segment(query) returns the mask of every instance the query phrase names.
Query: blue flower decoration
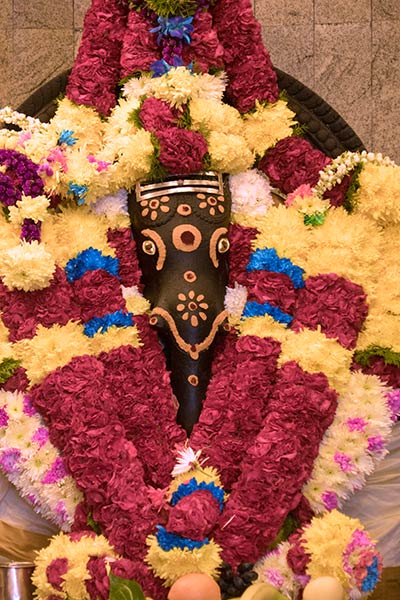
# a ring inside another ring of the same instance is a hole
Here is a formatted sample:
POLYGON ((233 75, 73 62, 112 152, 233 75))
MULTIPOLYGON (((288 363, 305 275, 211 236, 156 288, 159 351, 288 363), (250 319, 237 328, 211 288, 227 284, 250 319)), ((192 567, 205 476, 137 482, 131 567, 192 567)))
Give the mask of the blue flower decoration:
POLYGON ((221 513, 222 512, 224 503, 224 490, 213 482, 208 483, 204 482, 198 482, 194 477, 188 483, 182 484, 178 487, 177 491, 172 494, 171 502, 171 506, 175 506, 181 499, 191 494, 196 491, 203 490, 208 490, 219 503, 221 513))
POLYGON ((274 320, 280 323, 288 325, 292 322, 293 318, 292 316, 282 311, 278 308, 267 303, 262 304, 255 302, 247 302, 244 309, 242 316, 247 317, 263 316, 267 314, 271 316, 274 320))
POLYGON ((106 315, 102 317, 95 317, 85 323, 84 330, 84 334, 88 337, 93 338, 95 334, 99 332, 103 334, 106 333, 109 328, 113 326, 121 327, 131 327, 134 323, 132 313, 125 313, 121 310, 106 315))
POLYGON ((81 205, 85 203, 87 192, 88 194, 88 187, 85 185, 81 185, 75 184, 72 182, 70 182, 68 188, 67 194, 72 195, 76 198, 78 206, 79 205, 81 205))
POLYGON ((265 270, 273 272, 286 274, 292 281, 295 288, 300 288, 304 287, 303 275, 305 270, 293 264, 291 260, 286 258, 279 258, 275 249, 273 248, 267 248, 265 249, 258 249, 251 254, 249 263, 245 269, 250 272, 257 270, 265 270))
POLYGON ((150 68, 153 73, 153 78, 162 76, 166 74, 173 68, 184 66, 184 64, 181 58, 174 55, 173 64, 169 64, 163 59, 153 62, 150 68))
POLYGON ((78 140, 78 138, 73 136, 74 132, 73 130, 62 130, 62 131, 59 137, 58 142, 59 145, 64 144, 71 147, 75 145, 78 140))
POLYGON ((368 592, 372 591, 375 587, 379 579, 378 562, 378 558, 374 557, 372 564, 369 566, 367 566, 367 570, 368 574, 364 579, 362 583, 361 588, 363 592, 368 592))
POLYGON ((167 532, 165 528, 161 526, 157 526, 156 538, 159 545, 164 551, 169 551, 175 548, 192 550, 203 547, 205 545, 209 544, 208 538, 206 538, 202 541, 196 541, 186 538, 167 532))
POLYGON ((193 20, 192 16, 186 18, 181 16, 167 17, 158 16, 158 20, 159 26, 150 30, 151 34, 158 32, 158 44, 160 45, 163 37, 172 37, 183 41, 189 45, 191 41, 191 35, 195 29, 192 24, 193 20))
POLYGON ((119 266, 119 260, 113 257, 104 255, 98 250, 91 247, 81 252, 74 258, 69 260, 65 267, 65 271, 68 281, 71 283, 76 280, 81 278, 86 272, 101 269, 118 278, 119 266))

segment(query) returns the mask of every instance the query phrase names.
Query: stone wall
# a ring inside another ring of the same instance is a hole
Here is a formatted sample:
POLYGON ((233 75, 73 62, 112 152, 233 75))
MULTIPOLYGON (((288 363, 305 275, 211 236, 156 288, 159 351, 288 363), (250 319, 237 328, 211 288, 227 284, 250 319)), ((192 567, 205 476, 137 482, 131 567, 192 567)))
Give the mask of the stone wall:
MULTIPOLYGON (((263 25, 264 39, 276 66, 291 74, 316 91, 345 118, 369 148, 381 151, 400 161, 400 52, 400 0, 279 0, 253 0, 256 14, 263 25)), ((81 32, 83 17, 90 0, 3 0, 0 15, 0 105, 9 104, 16 107, 31 93, 47 80, 71 66, 81 32)))

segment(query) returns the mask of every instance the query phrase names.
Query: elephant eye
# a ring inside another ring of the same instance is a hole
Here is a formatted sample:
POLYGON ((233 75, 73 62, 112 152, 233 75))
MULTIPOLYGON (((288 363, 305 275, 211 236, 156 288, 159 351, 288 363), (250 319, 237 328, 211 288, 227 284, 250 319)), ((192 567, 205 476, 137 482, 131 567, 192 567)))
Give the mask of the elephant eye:
POLYGON ((144 253, 150 255, 155 255, 157 250, 156 245, 153 240, 147 240, 143 242, 142 247, 144 253))
POLYGON ((219 253, 224 254, 222 253, 226 253, 229 249, 230 247, 230 243, 227 237, 222 237, 218 242, 218 246, 217 246, 219 253))

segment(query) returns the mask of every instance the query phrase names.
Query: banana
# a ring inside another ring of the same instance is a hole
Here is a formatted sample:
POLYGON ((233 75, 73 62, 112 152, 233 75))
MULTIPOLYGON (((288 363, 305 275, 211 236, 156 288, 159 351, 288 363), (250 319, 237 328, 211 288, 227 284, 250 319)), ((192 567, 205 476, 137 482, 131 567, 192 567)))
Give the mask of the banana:
POLYGON ((243 594, 239 600, 285 600, 284 598, 276 588, 270 584, 262 582, 258 582, 251 585, 243 594))

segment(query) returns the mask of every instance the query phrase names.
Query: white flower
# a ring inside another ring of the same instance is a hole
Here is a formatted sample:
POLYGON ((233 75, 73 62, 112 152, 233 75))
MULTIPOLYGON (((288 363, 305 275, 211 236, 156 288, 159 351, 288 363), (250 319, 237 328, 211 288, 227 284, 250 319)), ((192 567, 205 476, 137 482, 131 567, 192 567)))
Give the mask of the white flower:
POLYGON ((227 287, 224 302, 225 308, 230 316, 236 317, 240 317, 242 315, 247 299, 247 288, 235 282, 235 287, 231 288, 227 287))
POLYGON ((271 186, 268 178, 259 171, 253 169, 238 174, 230 176, 230 189, 232 197, 232 211, 236 213, 252 215, 265 215, 270 207, 273 205, 273 198, 271 192, 271 186))
POLYGON ((199 464, 199 458, 201 454, 201 449, 195 452, 192 448, 188 446, 178 451, 177 463, 174 468, 172 472, 172 476, 176 477, 181 474, 189 471, 199 464))
POLYGON ((99 215, 103 214, 109 217, 117 215, 128 215, 128 206, 127 202, 128 198, 128 192, 124 189, 122 189, 115 193, 115 194, 103 196, 103 197, 96 200, 96 202, 92 203, 91 207, 94 212, 99 215))

